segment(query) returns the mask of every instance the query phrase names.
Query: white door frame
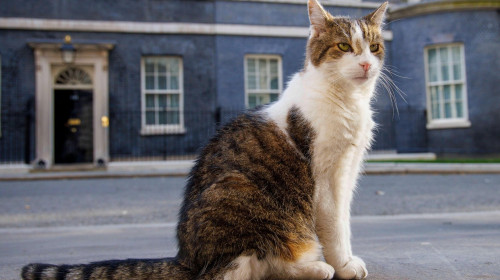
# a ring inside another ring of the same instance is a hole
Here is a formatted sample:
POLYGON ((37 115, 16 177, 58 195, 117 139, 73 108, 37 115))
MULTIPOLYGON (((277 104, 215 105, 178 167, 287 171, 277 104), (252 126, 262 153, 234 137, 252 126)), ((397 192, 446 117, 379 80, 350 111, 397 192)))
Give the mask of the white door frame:
MULTIPOLYGON (((49 43, 37 42, 28 44, 34 49, 35 59, 36 97, 35 96, 36 108, 36 157, 33 163, 35 168, 49 168, 53 166, 54 162, 54 110, 53 106, 54 102, 54 76, 53 69, 64 65, 60 48, 62 43, 49 43)), ((74 45, 76 52, 76 56, 72 66, 89 69, 90 66, 92 70, 91 74, 93 85, 93 129, 94 151, 93 160, 95 165, 103 166, 109 162, 109 143, 108 94, 108 53, 113 47, 113 45, 107 44, 78 44, 74 45)))

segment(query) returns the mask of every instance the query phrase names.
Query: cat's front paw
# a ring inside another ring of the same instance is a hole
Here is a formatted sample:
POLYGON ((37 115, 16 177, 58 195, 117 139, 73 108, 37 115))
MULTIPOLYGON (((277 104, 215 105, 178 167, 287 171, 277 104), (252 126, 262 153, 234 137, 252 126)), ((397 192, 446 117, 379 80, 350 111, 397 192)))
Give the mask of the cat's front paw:
POLYGON ((368 274, 365 263, 364 262, 361 258, 354 256, 342 267, 336 269, 335 276, 335 278, 342 279, 362 279, 367 278, 368 274))

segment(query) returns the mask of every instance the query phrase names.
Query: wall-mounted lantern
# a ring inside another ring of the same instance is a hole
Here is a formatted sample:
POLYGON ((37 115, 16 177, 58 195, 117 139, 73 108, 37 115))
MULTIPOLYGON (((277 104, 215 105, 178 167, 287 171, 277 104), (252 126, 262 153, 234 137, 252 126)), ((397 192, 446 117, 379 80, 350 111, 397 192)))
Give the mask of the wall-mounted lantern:
POLYGON ((64 39, 64 43, 62 45, 60 49, 61 49, 62 59, 64 63, 68 64, 72 64, 75 60, 76 50, 71 41, 72 39, 70 35, 66 35, 64 39))

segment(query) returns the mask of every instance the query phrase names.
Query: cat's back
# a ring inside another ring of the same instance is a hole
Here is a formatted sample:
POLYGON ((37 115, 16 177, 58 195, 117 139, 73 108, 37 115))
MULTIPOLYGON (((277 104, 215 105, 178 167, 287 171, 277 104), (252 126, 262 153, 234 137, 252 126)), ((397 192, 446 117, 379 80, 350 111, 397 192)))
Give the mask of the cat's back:
POLYGON ((288 187, 295 182, 298 177, 310 176, 310 146, 312 142, 314 132, 301 115, 297 108, 291 108, 286 114, 288 126, 284 129, 280 129, 264 110, 251 111, 242 114, 220 129, 203 150, 190 177, 191 185, 203 188, 229 173, 237 172, 247 177, 252 181, 264 186, 276 185, 275 187, 283 186, 288 187))
POLYGON ((241 115, 222 128, 203 150, 190 175, 180 216, 178 235, 180 248, 179 257, 192 261, 195 268, 210 262, 212 255, 227 255, 229 260, 243 253, 254 254, 263 257, 268 254, 278 255, 289 254, 289 249, 285 247, 276 248, 276 244, 287 244, 293 231, 299 239, 308 236, 312 233, 312 210, 314 183, 311 172, 309 146, 314 134, 303 121, 297 109, 291 109, 287 114, 288 125, 285 131, 281 129, 262 111, 247 112, 241 115))

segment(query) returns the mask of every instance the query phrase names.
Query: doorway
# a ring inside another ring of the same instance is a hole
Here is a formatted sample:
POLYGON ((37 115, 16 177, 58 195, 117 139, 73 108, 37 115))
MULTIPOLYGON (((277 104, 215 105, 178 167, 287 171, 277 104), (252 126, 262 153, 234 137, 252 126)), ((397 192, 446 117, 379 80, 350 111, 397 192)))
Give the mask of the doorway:
POLYGON ((54 164, 92 163, 94 146, 93 143, 93 92, 90 90, 67 89, 63 90, 54 90, 54 164))
POLYGON ((35 97, 36 111, 36 156, 32 166, 37 169, 51 169, 55 163, 61 167, 69 164, 73 168, 86 168, 90 166, 105 167, 109 161, 109 123, 102 120, 108 120, 108 52, 113 48, 113 44, 95 41, 91 41, 74 44, 76 55, 73 62, 69 64, 62 61, 61 44, 51 40, 47 42, 39 41, 28 43, 34 49, 35 61, 36 93, 35 97))

